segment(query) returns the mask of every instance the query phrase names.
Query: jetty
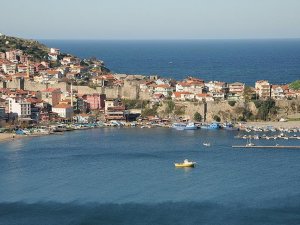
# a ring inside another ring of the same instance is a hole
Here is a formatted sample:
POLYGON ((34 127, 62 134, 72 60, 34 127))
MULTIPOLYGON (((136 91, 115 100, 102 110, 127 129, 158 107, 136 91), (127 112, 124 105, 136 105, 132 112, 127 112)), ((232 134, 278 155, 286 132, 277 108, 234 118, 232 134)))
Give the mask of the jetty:
POLYGON ((269 149, 300 149, 300 146, 285 146, 281 145, 269 146, 260 146, 252 145, 254 146, 240 145, 233 145, 232 148, 254 148, 269 149))

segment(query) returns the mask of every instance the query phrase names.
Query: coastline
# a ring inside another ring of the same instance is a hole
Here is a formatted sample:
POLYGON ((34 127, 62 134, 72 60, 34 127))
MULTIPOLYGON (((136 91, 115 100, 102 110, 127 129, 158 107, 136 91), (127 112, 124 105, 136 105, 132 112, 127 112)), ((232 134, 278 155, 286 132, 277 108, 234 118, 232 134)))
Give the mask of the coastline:
POLYGON ((247 122, 242 126, 247 127, 252 127, 250 126, 259 127, 264 127, 271 126, 278 129, 279 128, 289 129, 297 127, 298 129, 300 126, 300 121, 296 121, 278 122, 279 121, 275 122, 270 121, 266 122, 262 121, 263 122, 247 122))
POLYGON ((27 136, 24 135, 15 135, 14 139, 13 137, 13 133, 0 133, 0 143, 6 142, 7 141, 11 141, 17 139, 19 139, 27 136))

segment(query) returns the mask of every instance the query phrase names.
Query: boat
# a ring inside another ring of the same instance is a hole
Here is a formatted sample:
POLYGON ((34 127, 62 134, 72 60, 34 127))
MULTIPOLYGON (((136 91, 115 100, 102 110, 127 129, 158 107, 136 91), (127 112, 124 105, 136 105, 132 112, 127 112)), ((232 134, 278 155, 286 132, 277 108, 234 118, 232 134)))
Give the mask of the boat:
POLYGON ((211 145, 211 143, 209 142, 203 142, 203 145, 207 147, 210 147, 211 145))
POLYGON ((185 159, 182 163, 174 163, 175 167, 180 168, 191 167, 195 167, 196 163, 197 162, 192 162, 187 160, 189 159, 185 159))
POLYGON ((172 124, 172 128, 176 129, 177 130, 197 130, 198 127, 193 123, 191 122, 187 124, 183 123, 174 123, 172 124))
POLYGON ((250 141, 252 140, 250 138, 248 142, 248 139, 247 142, 245 146, 248 147, 252 147, 256 145, 250 141))
POLYGON ((220 125, 217 123, 212 123, 207 125, 203 125, 202 124, 201 129, 220 129, 220 125))
POLYGON ((197 126, 193 123, 191 122, 192 123, 188 123, 184 128, 184 130, 197 130, 197 126))

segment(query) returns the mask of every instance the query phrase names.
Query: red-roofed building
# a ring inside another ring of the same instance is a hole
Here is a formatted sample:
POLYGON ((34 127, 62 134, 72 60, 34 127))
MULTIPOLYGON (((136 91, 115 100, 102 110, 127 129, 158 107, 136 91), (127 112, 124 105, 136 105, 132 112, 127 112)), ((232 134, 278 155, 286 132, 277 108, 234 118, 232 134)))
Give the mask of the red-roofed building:
POLYGON ((194 100, 195 98, 195 94, 190 92, 173 92, 172 96, 171 96, 173 100, 181 101, 190 100, 194 100))
POLYGON ((42 100, 48 103, 53 106, 56 106, 61 100, 61 92, 60 88, 48 88, 42 91, 42 100))
POLYGON ((214 99, 211 94, 201 93, 203 94, 197 94, 195 98, 197 98, 195 99, 202 102, 203 101, 209 102, 210 101, 214 101, 214 99))
POLYGON ((53 112, 57 113, 60 117, 68 119, 71 119, 72 118, 74 113, 73 108, 71 105, 67 104, 59 104, 54 107, 52 107, 52 112, 53 112))

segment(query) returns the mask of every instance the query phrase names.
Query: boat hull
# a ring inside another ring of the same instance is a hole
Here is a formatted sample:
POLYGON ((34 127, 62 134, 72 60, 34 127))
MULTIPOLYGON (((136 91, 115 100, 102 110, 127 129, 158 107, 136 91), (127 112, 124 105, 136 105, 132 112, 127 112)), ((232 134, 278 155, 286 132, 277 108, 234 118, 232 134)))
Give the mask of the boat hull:
POLYGON ((195 163, 174 163, 175 167, 178 168, 195 167, 195 163))

